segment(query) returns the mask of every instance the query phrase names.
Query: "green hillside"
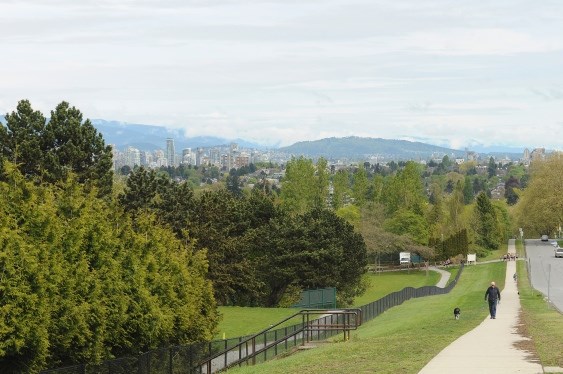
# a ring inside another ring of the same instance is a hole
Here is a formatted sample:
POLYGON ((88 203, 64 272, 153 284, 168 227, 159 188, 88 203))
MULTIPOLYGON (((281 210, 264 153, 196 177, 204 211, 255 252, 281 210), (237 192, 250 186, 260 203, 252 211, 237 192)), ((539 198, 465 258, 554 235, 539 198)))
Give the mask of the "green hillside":
POLYGON ((374 156, 389 159, 426 159, 433 156, 447 155, 457 157, 463 156, 466 152, 448 148, 436 146, 419 142, 413 142, 402 140, 393 140, 377 138, 348 137, 342 138, 333 138, 335 137, 312 141, 307 141, 299 142, 287 147, 280 148, 280 151, 298 156, 303 155, 307 157, 315 158, 322 157, 330 159, 354 159, 358 158, 365 159, 374 156))

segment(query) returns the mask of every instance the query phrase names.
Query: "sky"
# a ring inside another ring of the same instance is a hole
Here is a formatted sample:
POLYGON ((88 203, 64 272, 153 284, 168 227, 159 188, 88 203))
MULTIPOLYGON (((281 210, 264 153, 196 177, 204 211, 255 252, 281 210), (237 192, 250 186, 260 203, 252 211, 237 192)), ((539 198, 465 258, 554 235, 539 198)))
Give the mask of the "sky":
POLYGON ((209 0, 0 0, 0 114, 15 111, 18 100, 29 99, 33 107, 47 115, 63 100, 80 109, 86 118, 159 125, 183 131, 187 137, 210 135, 231 139, 239 138, 271 146, 285 146, 301 141, 335 137, 355 136, 418 141, 460 149, 484 146, 542 147, 561 150, 563 146, 563 0, 273 0, 269 1, 209 0))

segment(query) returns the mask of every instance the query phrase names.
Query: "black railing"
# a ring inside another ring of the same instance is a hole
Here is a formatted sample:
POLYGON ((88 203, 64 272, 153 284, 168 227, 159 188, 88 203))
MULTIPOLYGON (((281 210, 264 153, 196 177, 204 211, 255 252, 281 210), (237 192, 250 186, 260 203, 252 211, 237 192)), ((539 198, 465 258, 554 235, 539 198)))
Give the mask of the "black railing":
POLYGON ((342 331, 346 341, 349 337, 350 331, 358 328, 362 322, 362 311, 358 309, 327 310, 323 309, 304 309, 288 317, 274 325, 243 340, 238 344, 215 354, 201 363, 199 369, 206 374, 210 374, 237 365, 256 363, 256 360, 265 361, 270 357, 274 357, 280 353, 288 351, 289 347, 288 342, 292 343, 293 347, 299 343, 303 345, 315 340, 322 340, 335 333, 342 331), (294 326, 291 333, 279 334, 280 330, 275 328, 296 318, 301 318, 301 323, 294 326))
MULTIPOLYGON (((253 335, 182 346, 174 346, 150 351, 139 356, 122 358, 105 361, 99 364, 83 364, 42 371, 41 374, 123 374, 127 373, 144 374, 203 374, 207 372, 208 366, 203 365, 213 357, 214 363, 223 362, 214 366, 214 372, 233 365, 227 354, 221 355, 221 352, 228 352, 238 360, 237 364, 250 364, 249 360, 244 359, 251 350, 249 339, 254 339, 254 344, 260 347, 253 352, 252 362, 261 362, 286 352, 308 341, 321 341, 335 335, 344 329, 323 329, 309 326, 304 322, 273 330, 268 329, 253 335)), ((456 285, 463 270, 463 263, 455 278, 446 287, 426 286, 418 288, 407 287, 361 307, 361 321, 366 322, 376 317, 392 307, 397 306, 410 299, 449 293, 456 285)), ((328 315, 315 320, 321 325, 345 324, 332 315, 328 315)), ((318 314, 322 314, 323 310, 315 310, 318 314)))

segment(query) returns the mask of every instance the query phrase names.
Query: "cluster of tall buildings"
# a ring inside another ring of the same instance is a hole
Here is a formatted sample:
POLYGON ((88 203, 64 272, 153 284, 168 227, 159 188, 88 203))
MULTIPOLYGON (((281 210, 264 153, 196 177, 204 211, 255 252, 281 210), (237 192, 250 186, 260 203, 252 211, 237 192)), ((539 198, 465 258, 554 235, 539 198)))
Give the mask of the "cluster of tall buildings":
POLYGON ((167 138, 165 148, 152 151, 143 151, 131 146, 122 151, 113 146, 113 153, 114 169, 119 170, 126 165, 133 169, 136 166, 142 166, 150 168, 156 168, 172 166, 176 167, 182 164, 197 166, 215 166, 223 170, 237 169, 244 166, 248 166, 250 163, 263 162, 268 162, 269 158, 267 153, 250 150, 241 150, 236 143, 232 143, 228 146, 222 146, 207 148, 203 147, 191 148, 184 148, 181 152, 177 152, 173 138, 167 138))
MULTIPOLYGON (((164 148, 151 151, 146 151, 130 146, 123 150, 119 150, 114 146, 113 151, 114 170, 118 171, 125 166, 132 168, 136 166, 143 166, 148 168, 177 167, 182 164, 196 166, 215 166, 222 170, 238 169, 251 163, 266 162, 283 163, 290 159, 291 155, 274 151, 265 151, 254 149, 241 149, 236 142, 225 146, 185 148, 177 152, 173 138, 167 138, 164 148)), ((527 165, 533 160, 545 158, 546 152, 544 148, 536 148, 531 151, 525 149, 519 161, 527 165)), ((459 164, 468 161, 478 161, 483 157, 475 152, 466 150, 464 158, 452 154, 452 160, 459 164)), ((390 161, 387 157, 373 155, 366 160, 374 163, 390 161)), ((431 158, 437 162, 441 162, 444 154, 433 154, 431 158)), ((508 163, 514 160, 507 156, 500 161, 497 157, 497 162, 508 163)), ((340 164, 342 160, 328 160, 332 163, 340 164)), ((488 156, 483 160, 488 163, 488 156)), ((420 160, 423 164, 426 160, 420 160)), ((342 163, 349 164, 349 162, 342 163)))

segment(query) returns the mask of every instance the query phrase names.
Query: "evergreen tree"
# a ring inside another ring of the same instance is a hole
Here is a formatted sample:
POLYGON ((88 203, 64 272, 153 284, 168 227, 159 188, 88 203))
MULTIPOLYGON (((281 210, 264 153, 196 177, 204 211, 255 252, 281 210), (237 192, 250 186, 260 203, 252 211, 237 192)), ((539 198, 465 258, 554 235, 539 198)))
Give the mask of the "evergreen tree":
POLYGON ((520 187, 520 182, 516 177, 512 176, 505 182, 505 193, 504 195, 508 204, 513 205, 517 203, 518 199, 518 195, 515 190, 519 189, 520 187))
POLYGON ((239 197, 242 195, 241 182, 239 176, 236 172, 232 173, 229 173, 229 174, 226 179, 226 189, 234 196, 239 197))
POLYGON ((27 177, 39 178, 42 173, 43 160, 46 149, 46 145, 43 139, 46 121, 45 117, 38 111, 33 110, 28 100, 21 100, 17 106, 17 110, 5 115, 6 123, 6 128, 0 123, 0 153, 4 156, 6 160, 16 164, 23 175, 27 177))
POLYGON ((113 176, 112 167, 112 154, 110 146, 106 146, 102 136, 94 127, 89 119, 83 121, 82 113, 77 109, 62 101, 51 113, 51 117, 45 128, 45 133, 43 138, 46 143, 47 152, 45 156, 45 162, 44 166, 48 179, 53 182, 58 180, 62 180, 66 177, 69 170, 76 174, 79 182, 89 186, 98 188, 100 197, 111 193, 113 176))
POLYGON ((163 183, 162 178, 158 178, 156 172, 152 169, 148 169, 141 167, 132 172, 127 179, 125 191, 119 194, 118 200, 123 208, 127 211, 133 212, 142 211, 147 211, 153 207, 154 200, 159 190, 159 183, 163 183))
POLYGON ((477 244, 485 248, 492 250, 496 250, 500 245, 500 241, 497 223, 497 218, 495 210, 489 198, 486 193, 482 192, 476 197, 475 214, 475 223, 474 228, 477 235, 476 240, 477 244))
POLYGON ((163 346, 210 340, 218 320, 211 282, 206 280, 207 264, 204 252, 195 253, 190 243, 177 239, 171 230, 164 228, 149 214, 139 214, 134 222, 110 201, 96 197, 93 190, 88 192, 72 173, 59 185, 37 185, 25 179, 13 164, 6 163, 6 181, 0 183, 0 266, 5 274, 0 279, 0 292, 3 296, 0 302, 0 373, 37 372, 44 368, 87 362, 93 363, 118 356, 130 355, 163 346))
POLYGON ((463 194, 464 202, 466 205, 471 203, 473 200, 474 196, 473 191, 473 187, 471 182, 471 178, 469 176, 465 176, 464 182, 463 185, 463 194))
POLYGON ((83 184, 88 188, 96 188, 100 197, 111 194, 113 180, 111 147, 105 145, 102 135, 98 133, 89 120, 83 121, 81 112, 64 101, 51 112, 51 117, 48 123, 40 112, 33 110, 29 101, 23 100, 18 103, 17 111, 6 115, 6 128, 0 125, 0 142, 3 146, 1 150, 6 159, 16 164, 21 172, 28 178, 54 183, 65 180, 71 173, 75 174, 79 182, 83 184))

